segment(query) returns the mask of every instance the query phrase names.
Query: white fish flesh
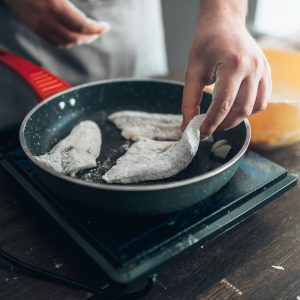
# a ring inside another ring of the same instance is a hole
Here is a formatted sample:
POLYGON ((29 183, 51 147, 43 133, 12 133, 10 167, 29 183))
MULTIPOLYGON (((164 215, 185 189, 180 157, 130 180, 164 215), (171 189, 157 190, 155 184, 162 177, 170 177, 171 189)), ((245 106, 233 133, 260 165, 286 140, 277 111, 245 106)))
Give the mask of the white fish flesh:
POLYGON ((121 134, 125 139, 129 140, 136 141, 142 138, 146 138, 150 139, 168 141, 178 141, 182 135, 181 126, 182 119, 182 115, 170 114, 150 113, 138 111, 122 111, 114 113, 107 118, 112 122, 122 131, 121 134))
POLYGON ((178 142, 156 141, 148 139, 144 139, 134 143, 124 155, 118 159, 116 165, 112 167, 109 171, 105 173, 102 179, 108 183, 123 183, 121 184, 133 183, 150 180, 156 180, 170 177, 177 174, 188 166, 197 152, 200 140, 200 126, 205 116, 206 115, 198 115, 191 120, 178 142))
POLYGON ((69 135, 57 144, 46 154, 39 156, 34 156, 37 163, 56 172, 61 174, 74 176, 79 171, 96 167, 96 160, 100 153, 102 140, 100 128, 98 126, 95 122, 87 120, 88 121, 83 121, 73 128, 69 135))

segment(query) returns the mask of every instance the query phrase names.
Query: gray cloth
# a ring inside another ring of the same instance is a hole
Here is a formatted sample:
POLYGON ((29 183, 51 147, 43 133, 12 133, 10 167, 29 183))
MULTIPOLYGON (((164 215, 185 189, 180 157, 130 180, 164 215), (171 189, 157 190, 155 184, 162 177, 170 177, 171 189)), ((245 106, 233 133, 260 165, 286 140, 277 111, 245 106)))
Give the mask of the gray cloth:
MULTIPOLYGON (((6 5, 0 5, 0 46, 8 49, 40 65, 46 69, 74 85, 103 79, 125 77, 145 77, 153 75, 161 75, 167 73, 167 67, 161 15, 160 0, 73 0, 72 2, 88 16, 94 19, 110 23, 112 29, 89 45, 76 46, 70 49, 64 49, 53 46, 41 39, 18 20, 6 5)), ((32 93, 20 82, 14 74, 0 66, 0 129, 20 122, 24 115, 35 103, 32 93)))

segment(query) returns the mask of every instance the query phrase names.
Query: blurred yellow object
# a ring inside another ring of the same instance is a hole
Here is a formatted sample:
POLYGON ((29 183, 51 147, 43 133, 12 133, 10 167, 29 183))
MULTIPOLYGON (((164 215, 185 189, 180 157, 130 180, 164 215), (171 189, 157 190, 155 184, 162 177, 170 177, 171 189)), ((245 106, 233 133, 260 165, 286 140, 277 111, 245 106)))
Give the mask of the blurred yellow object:
MULTIPOLYGON (((252 147, 257 149, 270 150, 290 145, 300 141, 300 52, 292 51, 264 49, 264 52, 271 66, 272 70, 273 91, 266 110, 253 115, 249 118, 252 133, 251 142, 252 147)), ((209 86, 205 89, 212 93, 213 87, 209 86)))

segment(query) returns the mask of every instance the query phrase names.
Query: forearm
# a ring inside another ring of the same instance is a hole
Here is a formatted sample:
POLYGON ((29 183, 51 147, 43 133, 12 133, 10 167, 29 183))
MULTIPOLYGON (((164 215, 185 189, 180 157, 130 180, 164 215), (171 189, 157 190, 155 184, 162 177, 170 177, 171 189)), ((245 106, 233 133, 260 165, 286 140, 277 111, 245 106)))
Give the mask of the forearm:
POLYGON ((247 16, 248 2, 247 0, 202 0, 200 5, 199 20, 200 22, 204 20, 207 22, 209 21, 213 23, 207 23, 213 25, 217 21, 228 21, 232 20, 236 23, 236 22, 240 22, 240 24, 245 24, 246 16, 247 16))

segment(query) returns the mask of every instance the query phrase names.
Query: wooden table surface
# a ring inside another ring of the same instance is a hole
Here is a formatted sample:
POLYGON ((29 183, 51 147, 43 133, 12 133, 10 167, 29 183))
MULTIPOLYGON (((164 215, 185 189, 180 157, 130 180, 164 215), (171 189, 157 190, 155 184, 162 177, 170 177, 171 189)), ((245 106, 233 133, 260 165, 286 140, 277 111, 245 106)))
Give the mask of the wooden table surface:
MULTIPOLYGON (((157 283, 145 299, 277 299, 300 299, 300 186, 298 185, 291 190, 275 200, 230 231, 204 245, 204 247, 196 246, 178 259, 161 269, 157 277, 157 283), (282 266, 285 270, 277 269, 271 266, 282 266)), ((82 280, 100 287, 106 284, 97 271, 86 258, 62 232, 51 223, 44 221, 36 208, 29 204, 28 197, 4 171, 0 169, 0 247, 10 253, 27 261, 53 271, 82 280)), ((37 300, 100 299, 94 295, 30 277, 0 260, 0 299, 16 300, 33 299, 37 300)), ((294 173, 300 173, 300 144, 288 148, 264 154, 264 155, 287 168, 294 173)))

